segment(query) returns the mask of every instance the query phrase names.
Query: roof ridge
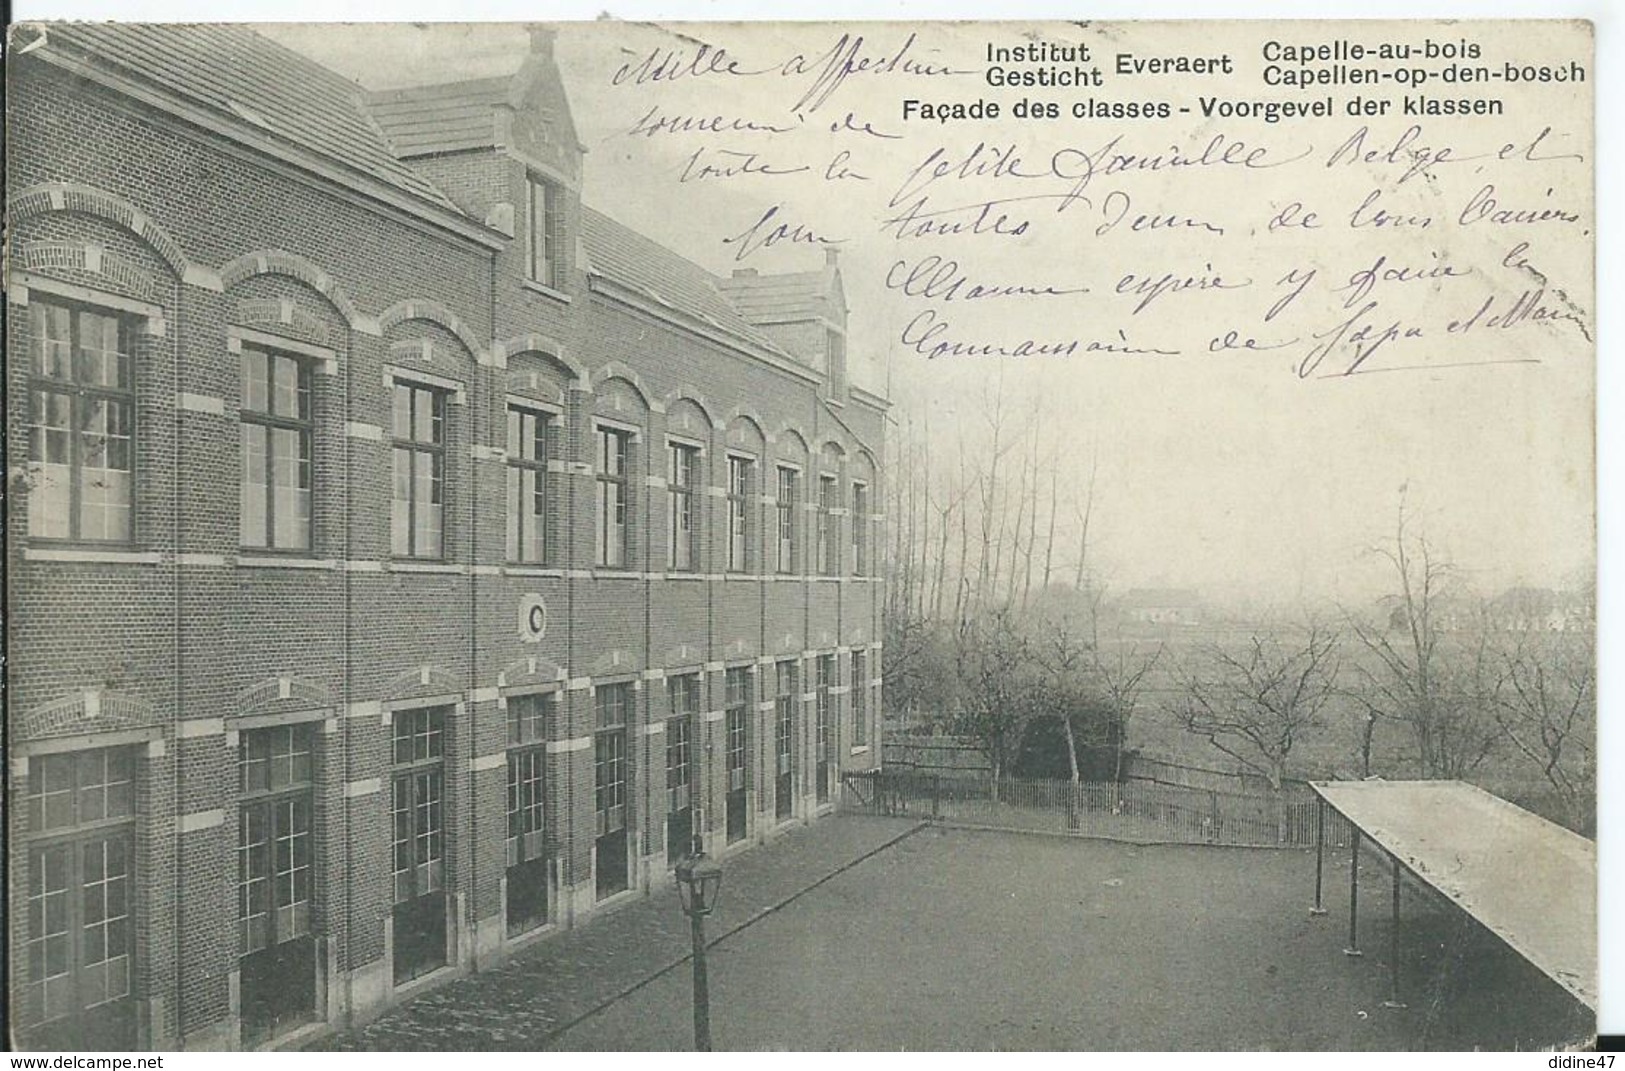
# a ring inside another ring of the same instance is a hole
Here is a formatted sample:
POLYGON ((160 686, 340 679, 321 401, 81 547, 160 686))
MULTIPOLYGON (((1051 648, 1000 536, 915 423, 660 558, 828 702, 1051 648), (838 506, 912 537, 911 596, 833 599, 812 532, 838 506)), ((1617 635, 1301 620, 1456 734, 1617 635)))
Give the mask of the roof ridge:
POLYGON ((508 74, 469 79, 458 79, 449 81, 422 83, 385 89, 371 89, 364 86, 360 87, 368 103, 382 102, 391 98, 401 99, 420 94, 432 96, 455 88, 509 85, 518 74, 517 70, 508 74))

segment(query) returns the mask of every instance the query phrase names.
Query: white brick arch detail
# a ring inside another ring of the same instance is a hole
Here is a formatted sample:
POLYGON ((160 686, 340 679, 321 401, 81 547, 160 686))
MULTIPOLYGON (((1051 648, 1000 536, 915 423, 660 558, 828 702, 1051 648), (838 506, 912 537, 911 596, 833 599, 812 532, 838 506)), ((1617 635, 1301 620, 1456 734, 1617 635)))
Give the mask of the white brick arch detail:
POLYGON ((591 384, 594 391, 601 392, 604 384, 615 379, 622 380, 630 386, 648 411, 653 412, 664 412, 664 407, 647 388, 642 378, 637 372, 621 362, 611 361, 599 369, 592 375, 591 384))
POLYGON ((240 716, 258 713, 275 706, 297 704, 307 708, 329 707, 335 704, 331 690, 319 682, 296 676, 289 675, 262 679, 240 691, 237 697, 237 712, 240 716))
POLYGON ((461 318, 440 302, 427 299, 412 299, 397 302, 380 313, 377 322, 380 333, 408 320, 422 320, 437 324, 456 337, 466 349, 468 357, 477 360, 483 350, 461 318))
POLYGON ((221 276, 210 269, 191 260, 178 243, 163 227, 129 201, 112 193, 85 184, 65 182, 43 182, 19 191, 10 198, 7 206, 12 221, 16 222, 52 212, 79 212, 97 217, 127 230, 139 238, 158 255, 180 281, 217 291, 222 289, 221 276))
POLYGON ((734 433, 746 429, 753 430, 756 438, 765 445, 774 443, 774 436, 767 430, 768 425, 755 410, 742 406, 737 406, 731 413, 722 428, 729 434, 729 441, 732 442, 734 433))
POLYGON ((641 661, 634 652, 619 648, 615 648, 605 652, 594 659, 589 668, 589 674, 593 677, 612 677, 622 674, 641 672, 643 667, 641 661))
POLYGON ((541 656, 509 662, 498 674, 497 683, 499 688, 510 688, 561 682, 567 678, 561 666, 551 660, 541 656))
POLYGON ((158 710, 152 703, 142 698, 122 693, 88 689, 70 694, 27 710, 16 719, 14 743, 22 743, 47 738, 150 728, 159 724, 158 710))
POLYGON ((685 385, 668 392, 661 400, 661 408, 668 412, 679 402, 688 402, 698 410, 710 426, 714 428, 718 425, 713 406, 701 393, 691 387, 685 385))
POLYGON ((799 460, 806 461, 811 455, 807 439, 797 428, 787 422, 779 433, 777 439, 780 445, 787 447, 790 453, 799 452, 799 460))
POLYGON ((591 377, 583 364, 571 356, 564 345, 549 337, 535 333, 531 333, 496 342, 492 348, 499 365, 505 363, 508 358, 524 353, 537 353, 555 360, 569 371, 578 389, 590 389, 591 377))
POLYGON ((376 324, 362 315, 346 291, 330 274, 299 254, 273 249, 267 249, 246 253, 232 260, 222 267, 220 277, 224 288, 228 289, 254 276, 271 274, 282 275, 299 280, 326 298, 352 330, 370 334, 377 333, 376 324))
POLYGON ((463 678, 440 666, 425 664, 408 669, 391 678, 383 687, 381 695, 382 700, 407 699, 417 695, 441 695, 461 692, 464 687, 463 678))

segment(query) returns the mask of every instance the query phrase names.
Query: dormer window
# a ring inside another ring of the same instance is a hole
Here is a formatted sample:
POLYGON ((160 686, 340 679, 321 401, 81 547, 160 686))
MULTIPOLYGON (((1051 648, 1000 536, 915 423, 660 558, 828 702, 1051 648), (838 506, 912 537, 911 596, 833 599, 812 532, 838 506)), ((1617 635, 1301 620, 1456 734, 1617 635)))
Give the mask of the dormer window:
POLYGON ((564 270, 562 231, 563 189, 558 183, 532 173, 527 178, 527 193, 526 274, 530 280, 552 289, 562 290, 564 270))

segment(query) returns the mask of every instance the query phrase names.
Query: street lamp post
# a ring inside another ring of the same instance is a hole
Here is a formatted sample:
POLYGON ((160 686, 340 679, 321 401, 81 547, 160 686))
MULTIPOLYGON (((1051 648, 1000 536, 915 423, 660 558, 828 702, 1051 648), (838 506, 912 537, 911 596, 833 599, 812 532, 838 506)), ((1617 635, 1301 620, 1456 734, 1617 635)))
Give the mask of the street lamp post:
POLYGON ((683 911, 689 918, 691 927, 693 974, 693 1008, 695 1051, 711 1051, 708 980, 703 919, 712 912, 718 898, 722 881, 722 867, 701 850, 690 854, 677 864, 675 875, 683 911))

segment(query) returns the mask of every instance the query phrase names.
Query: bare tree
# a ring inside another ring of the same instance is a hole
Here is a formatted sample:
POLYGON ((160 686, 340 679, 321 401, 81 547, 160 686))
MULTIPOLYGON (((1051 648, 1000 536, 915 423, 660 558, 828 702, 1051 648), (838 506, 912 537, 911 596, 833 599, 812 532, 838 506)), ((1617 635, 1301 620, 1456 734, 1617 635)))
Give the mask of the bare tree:
POLYGON ((1079 817, 1081 773, 1077 758, 1078 743, 1076 720, 1080 714, 1095 705, 1093 674, 1094 654, 1087 640, 1075 633, 1068 619, 1041 622, 1042 641, 1038 645, 1036 659, 1040 672, 1040 705, 1045 712, 1054 714, 1061 723, 1067 756, 1070 786, 1067 799, 1068 827, 1078 828, 1079 817))
POLYGON ((1594 642, 1588 630, 1577 636, 1567 632, 1539 638, 1521 637, 1513 649, 1501 652, 1491 694, 1496 723, 1516 750, 1537 765, 1557 796, 1571 828, 1585 824, 1589 802, 1588 790, 1594 779, 1592 745, 1595 723, 1595 679, 1594 642))
POLYGON ((1412 738, 1423 777, 1459 778, 1477 767, 1493 750, 1498 734, 1493 722, 1474 700, 1476 674, 1454 665, 1445 645, 1449 588, 1456 570, 1422 536, 1409 533, 1402 489, 1394 540, 1374 550, 1391 565, 1398 590, 1387 601, 1387 619, 1373 621, 1364 615, 1345 613, 1349 626, 1370 658, 1357 662, 1359 685, 1349 693, 1363 707, 1367 720, 1367 741, 1378 719, 1388 719, 1404 726, 1412 738))
POLYGON ((955 648, 955 667, 959 685, 959 700, 949 725, 953 732, 973 742, 990 762, 993 778, 993 798, 997 800, 999 782, 1007 772, 1032 709, 1031 677, 1033 670, 1033 651, 1028 637, 1008 608, 999 607, 963 620, 958 627, 955 648))
POLYGON ((1339 636, 1312 622, 1301 635, 1285 642, 1275 635, 1252 634, 1242 651, 1232 651, 1215 644, 1200 649, 1195 660, 1182 669, 1174 713, 1187 731, 1207 739, 1212 746, 1267 779, 1273 790, 1280 791, 1284 784, 1289 757, 1305 729, 1316 723, 1335 691, 1339 662, 1339 636))

